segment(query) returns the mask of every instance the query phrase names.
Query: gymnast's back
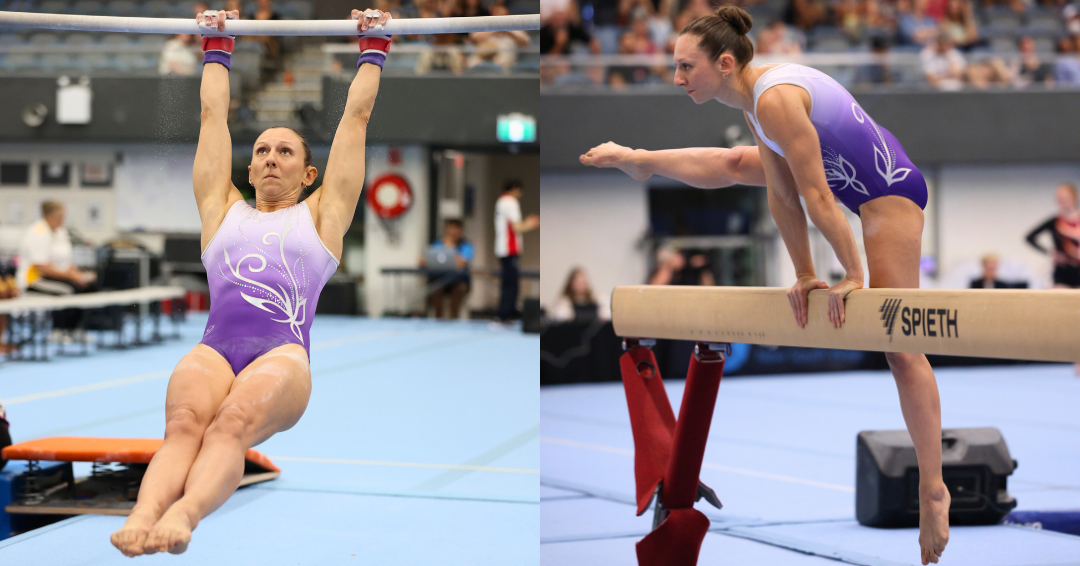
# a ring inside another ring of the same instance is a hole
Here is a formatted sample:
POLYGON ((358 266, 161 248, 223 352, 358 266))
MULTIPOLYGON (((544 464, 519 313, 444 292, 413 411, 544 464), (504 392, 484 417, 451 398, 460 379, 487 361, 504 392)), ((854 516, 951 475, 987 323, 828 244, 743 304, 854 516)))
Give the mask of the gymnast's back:
POLYGON ((896 195, 911 199, 922 208, 926 207, 927 197, 925 181, 894 136, 870 117, 843 86, 821 71, 798 64, 781 64, 765 71, 754 85, 754 115, 748 115, 761 140, 772 150, 783 157, 779 146, 765 136, 757 120, 757 102, 764 92, 777 85, 794 85, 806 90, 811 100, 810 120, 818 134, 827 179, 831 190, 848 208, 857 213, 860 205, 879 196, 896 195))

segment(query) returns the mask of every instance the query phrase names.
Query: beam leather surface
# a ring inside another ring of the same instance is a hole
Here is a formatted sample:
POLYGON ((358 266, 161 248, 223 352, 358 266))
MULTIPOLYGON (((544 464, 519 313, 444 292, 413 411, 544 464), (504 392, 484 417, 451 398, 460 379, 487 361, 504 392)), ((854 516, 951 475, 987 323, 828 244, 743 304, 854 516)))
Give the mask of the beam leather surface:
POLYGON ((833 328, 828 319, 828 291, 815 289, 809 296, 808 323, 804 329, 797 326, 784 288, 736 287, 626 286, 615 288, 612 300, 613 327, 618 336, 893 352, 911 352, 931 354, 1048 361, 1080 361, 1080 293, 1067 290, 949 290, 927 289, 862 289, 851 292, 846 299, 846 321, 840 329, 833 328))

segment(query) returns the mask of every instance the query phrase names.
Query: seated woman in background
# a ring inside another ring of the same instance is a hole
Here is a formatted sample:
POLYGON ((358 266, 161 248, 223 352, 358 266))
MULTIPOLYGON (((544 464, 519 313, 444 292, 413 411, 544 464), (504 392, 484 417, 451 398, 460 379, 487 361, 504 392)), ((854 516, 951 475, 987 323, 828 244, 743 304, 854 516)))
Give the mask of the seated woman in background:
POLYGON ((588 277, 583 268, 575 267, 571 271, 562 292, 556 300, 549 314, 551 320, 557 322, 571 322, 588 323, 597 319, 610 320, 610 307, 597 301, 590 284, 588 277))

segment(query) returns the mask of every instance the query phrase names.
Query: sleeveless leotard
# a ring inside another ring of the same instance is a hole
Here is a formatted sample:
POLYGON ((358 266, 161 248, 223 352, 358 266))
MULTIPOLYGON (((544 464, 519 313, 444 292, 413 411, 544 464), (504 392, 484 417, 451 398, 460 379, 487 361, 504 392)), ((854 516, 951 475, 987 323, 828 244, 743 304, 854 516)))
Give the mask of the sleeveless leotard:
POLYGON ((269 213, 261 212, 238 200, 229 210, 202 256, 208 276, 211 303, 208 321, 201 343, 211 347, 223 355, 237 374, 253 360, 274 348, 286 344, 301 344, 310 355, 309 331, 321 290, 339 263, 319 238, 306 202, 269 213))
POLYGON ((925 209, 928 197, 925 179, 907 156, 900 144, 890 132, 876 123, 841 85, 827 75, 813 68, 795 64, 782 64, 768 70, 761 75, 754 86, 754 113, 749 115, 750 121, 763 143, 783 157, 783 152, 777 144, 764 135, 756 117, 758 100, 763 92, 776 85, 791 84, 807 90, 811 100, 810 119, 818 134, 826 176, 830 189, 844 205, 858 214, 860 205, 875 198, 887 195, 904 196, 925 209))

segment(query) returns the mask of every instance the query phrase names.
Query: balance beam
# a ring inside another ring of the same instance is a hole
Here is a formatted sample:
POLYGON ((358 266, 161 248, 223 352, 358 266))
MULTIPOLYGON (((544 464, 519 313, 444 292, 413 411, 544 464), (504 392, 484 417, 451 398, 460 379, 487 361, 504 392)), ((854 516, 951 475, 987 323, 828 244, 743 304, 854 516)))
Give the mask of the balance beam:
POLYGON ((797 326, 784 288, 746 287, 626 286, 615 288, 612 299, 613 326, 617 336, 820 348, 915 353, 1045 361, 1080 362, 1080 292, 1069 290, 999 290, 859 289, 849 294, 845 303, 846 321, 840 329, 833 328, 828 319, 828 292, 822 289, 809 292, 808 323, 804 329, 797 326))

